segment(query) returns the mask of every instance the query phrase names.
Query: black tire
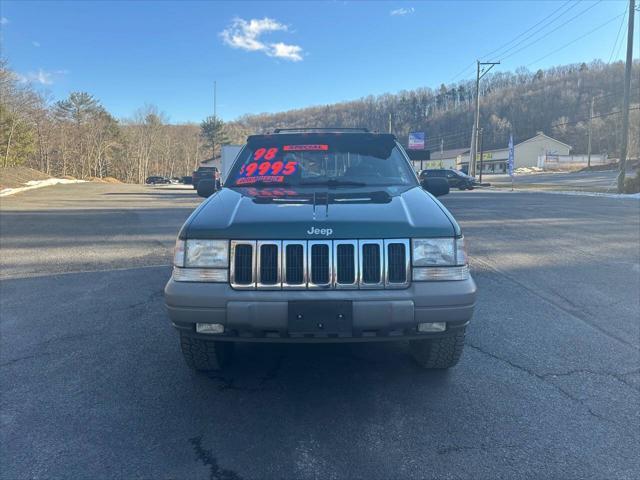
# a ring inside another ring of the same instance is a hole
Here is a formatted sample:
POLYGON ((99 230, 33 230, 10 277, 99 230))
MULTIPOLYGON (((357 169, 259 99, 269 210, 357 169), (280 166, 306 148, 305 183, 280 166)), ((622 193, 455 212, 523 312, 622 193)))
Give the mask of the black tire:
POLYGON ((464 327, 454 335, 445 337, 421 340, 411 340, 409 343, 410 352, 414 360, 422 367, 426 369, 446 369, 455 366, 458 362, 462 354, 464 346, 465 331, 464 327))
POLYGON ((459 186, 461 187, 458 187, 460 191, 464 191, 467 187, 463 186, 459 186))
POLYGON ((210 341, 191 337, 180 333, 180 343, 183 356, 185 361, 190 368, 199 371, 205 371, 220 370, 231 363, 235 344, 231 342, 210 341))

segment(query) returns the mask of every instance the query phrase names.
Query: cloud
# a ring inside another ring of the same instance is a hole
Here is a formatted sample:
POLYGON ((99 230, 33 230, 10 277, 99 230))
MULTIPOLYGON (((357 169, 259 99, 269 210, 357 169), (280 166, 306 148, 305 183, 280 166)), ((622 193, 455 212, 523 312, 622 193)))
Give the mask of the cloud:
POLYGON ((395 9, 390 11, 390 15, 393 16, 404 16, 412 14, 415 12, 415 9, 412 7, 408 8, 401 8, 395 9))
POLYGON ((5 17, 1 17, 0 20, 0 25, 6 25, 10 23, 8 19, 5 17))
POLYGON ((52 85, 54 82, 54 78, 57 77, 68 74, 68 70, 56 70, 51 72, 40 69, 35 72, 29 72, 25 74, 17 74, 20 81, 24 83, 36 83, 42 85, 52 85))
POLYGON ((270 56, 281 58, 293 61, 302 61, 302 47, 295 45, 290 45, 286 44, 279 42, 281 43, 274 43, 269 45, 272 50, 265 52, 270 56))
POLYGON ((241 18, 234 18, 230 26, 220 33, 223 43, 231 47, 247 51, 257 51, 262 52, 269 56, 296 62, 303 59, 302 53, 303 49, 299 45, 286 44, 282 42, 272 43, 266 43, 262 41, 260 37, 265 33, 281 31, 288 31, 288 26, 270 18, 266 17, 262 19, 252 19, 248 21, 241 18))
POLYGON ((39 42, 34 40, 33 42, 32 40, 32 45, 37 48, 38 48, 42 45, 39 42))

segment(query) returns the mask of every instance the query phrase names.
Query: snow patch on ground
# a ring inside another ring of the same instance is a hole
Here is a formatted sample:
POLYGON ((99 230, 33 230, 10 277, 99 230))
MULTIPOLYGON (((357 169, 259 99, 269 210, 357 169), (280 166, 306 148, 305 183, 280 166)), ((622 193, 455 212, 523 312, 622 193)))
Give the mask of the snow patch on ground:
POLYGON ((533 167, 520 167, 514 170, 514 174, 522 174, 541 173, 550 173, 545 171, 543 168, 537 167, 531 166, 533 167))
POLYGON ((490 187, 485 189, 476 189, 472 192, 451 192, 456 195, 467 195, 480 194, 485 192, 507 194, 550 194, 576 196, 583 196, 600 197, 618 199, 629 199, 640 200, 640 193, 630 194, 624 194, 600 192, 561 190, 550 190, 542 189, 524 188, 512 190, 505 188, 492 188, 490 187))
POLYGON ((25 191, 43 187, 50 186, 58 184, 64 184, 83 183, 87 181, 83 180, 77 180, 54 178, 50 178, 45 180, 33 180, 26 182, 24 187, 8 188, 0 190, 0 197, 8 196, 25 191))
POLYGON ((640 199, 640 193, 630 194, 607 193, 601 192, 593 192, 571 191, 546 191, 543 193, 558 194, 566 195, 589 196, 593 196, 610 198, 629 199, 640 199))

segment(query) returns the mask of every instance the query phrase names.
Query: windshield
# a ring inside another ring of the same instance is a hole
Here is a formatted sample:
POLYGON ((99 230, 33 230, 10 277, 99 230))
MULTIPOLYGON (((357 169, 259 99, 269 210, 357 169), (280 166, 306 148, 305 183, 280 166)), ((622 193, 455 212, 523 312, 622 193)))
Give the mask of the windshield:
POLYGON ((351 186, 394 186, 417 185, 415 175, 404 155, 391 135, 353 135, 275 135, 251 139, 235 163, 226 184, 237 187, 258 185, 289 186, 326 186, 330 187, 351 186))

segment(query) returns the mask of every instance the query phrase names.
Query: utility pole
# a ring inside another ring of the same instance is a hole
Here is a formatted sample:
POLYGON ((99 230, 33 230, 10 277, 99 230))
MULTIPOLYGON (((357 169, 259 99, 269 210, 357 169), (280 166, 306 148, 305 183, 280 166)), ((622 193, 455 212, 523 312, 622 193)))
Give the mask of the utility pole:
POLYGON ((591 162, 592 140, 592 123, 594 112, 594 103, 595 97, 592 96, 591 100, 590 109, 590 114, 588 130, 588 168, 592 167, 591 166, 591 162))
POLYGON ((500 64, 500 62, 481 62, 477 60, 476 94, 475 113, 474 122, 472 130, 472 137, 469 161, 469 169, 468 174, 473 177, 475 177, 476 169, 476 157, 478 149, 478 135, 480 106, 479 97, 479 84, 481 79, 496 65, 500 64), (481 73, 481 67, 489 67, 485 69, 483 69, 481 73))
POLYGON ((441 136, 440 148, 441 158, 442 160, 443 152, 443 148, 444 142, 442 137, 441 136))
MULTIPOLYGON (((213 91, 213 112, 214 128, 217 124, 217 81, 214 80, 213 91)), ((212 144, 213 148, 212 159, 215 164, 215 148, 217 136, 217 129, 215 129, 214 132, 212 144)))
POLYGON ((635 8, 635 0, 629 0, 628 25, 627 50, 625 72, 623 111, 622 141, 620 158, 619 163, 619 172, 617 180, 618 193, 623 193, 624 189, 626 162, 628 151, 629 115, 630 93, 631 70, 632 66, 633 43, 635 8))
POLYGON ((391 112, 389 112, 388 117, 388 133, 391 133, 392 131, 392 116, 391 112))
POLYGON ((480 156, 480 170, 479 179, 480 183, 482 182, 483 164, 483 127, 478 130, 479 139, 479 143, 480 147, 479 146, 480 156))

